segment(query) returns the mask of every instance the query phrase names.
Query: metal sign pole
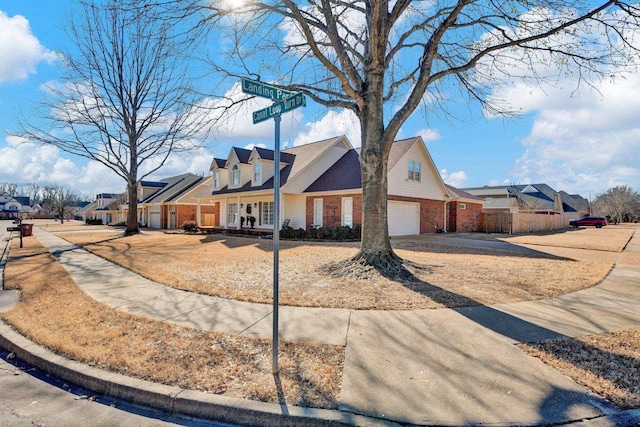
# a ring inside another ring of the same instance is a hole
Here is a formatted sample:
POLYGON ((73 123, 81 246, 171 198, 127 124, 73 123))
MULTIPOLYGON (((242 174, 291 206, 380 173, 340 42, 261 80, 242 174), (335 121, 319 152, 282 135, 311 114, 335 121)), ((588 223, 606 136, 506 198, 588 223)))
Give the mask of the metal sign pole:
POLYGON ((306 105, 306 97, 301 93, 295 93, 257 81, 241 78, 242 93, 270 99, 275 102, 270 106, 253 112, 253 125, 265 121, 273 117, 275 122, 274 172, 274 185, 273 240, 274 256, 273 281, 273 374, 278 373, 278 300, 279 252, 280 210, 280 130, 281 114, 306 105))
POLYGON ((279 267, 279 235, 280 213, 280 129, 281 115, 277 113, 274 117, 275 126, 274 159, 274 221, 273 244, 274 257, 273 274, 273 366, 272 370, 275 375, 278 371, 278 319, 279 267))

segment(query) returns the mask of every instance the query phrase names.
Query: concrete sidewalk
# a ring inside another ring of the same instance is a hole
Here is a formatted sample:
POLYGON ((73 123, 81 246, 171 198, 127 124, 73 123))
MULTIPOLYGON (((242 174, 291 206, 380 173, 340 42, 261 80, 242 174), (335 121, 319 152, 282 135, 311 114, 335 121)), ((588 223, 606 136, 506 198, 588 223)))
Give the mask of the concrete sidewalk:
MULTIPOLYGON (((340 407, 332 417, 341 422, 358 425, 385 420, 422 425, 542 425, 594 419, 607 420, 603 415, 615 416, 615 410, 563 375, 521 352, 513 343, 567 336, 576 336, 640 325, 640 238, 634 236, 625 249, 613 271, 599 286, 550 300, 457 309, 402 311, 361 311, 280 307, 280 338, 293 341, 302 340, 347 346, 340 407), (369 417, 353 419, 354 414, 369 417)), ((160 285, 78 248, 43 230, 35 228, 34 234, 59 260, 79 286, 92 297, 118 309, 193 328, 252 336, 271 337, 271 305, 240 302, 193 294, 160 285)), ((289 408, 279 407, 282 412, 290 412, 289 408)))

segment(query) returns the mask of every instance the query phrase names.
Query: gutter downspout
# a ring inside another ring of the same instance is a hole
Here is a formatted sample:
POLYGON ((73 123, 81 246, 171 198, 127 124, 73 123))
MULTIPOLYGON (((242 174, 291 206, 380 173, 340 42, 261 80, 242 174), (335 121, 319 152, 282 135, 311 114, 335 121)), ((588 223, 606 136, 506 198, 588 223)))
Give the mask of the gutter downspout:
POLYGON ((445 200, 444 203, 443 227, 444 234, 445 233, 447 233, 447 204, 453 200, 445 200))

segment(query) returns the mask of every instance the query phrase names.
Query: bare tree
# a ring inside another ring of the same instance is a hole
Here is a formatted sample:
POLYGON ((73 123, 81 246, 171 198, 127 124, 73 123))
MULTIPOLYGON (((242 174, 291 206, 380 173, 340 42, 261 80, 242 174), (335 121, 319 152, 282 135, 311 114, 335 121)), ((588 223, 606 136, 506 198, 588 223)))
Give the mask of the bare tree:
POLYGON ((635 220, 640 217, 640 195, 630 187, 625 185, 621 185, 609 189, 603 194, 597 196, 593 203, 593 207, 596 214, 608 217, 615 223, 619 223, 624 221, 635 220))
POLYGON ((365 264, 391 276, 410 277, 403 262, 393 251, 389 241, 387 218, 387 163, 391 146, 401 127, 417 108, 426 105, 426 114, 449 113, 447 100, 455 89, 493 113, 510 114, 508 106, 491 97, 491 87, 514 78, 532 78, 542 84, 549 80, 544 70, 556 67, 576 73, 580 82, 589 84, 603 76, 610 77, 617 66, 632 65, 638 54, 633 38, 640 26, 638 5, 619 1, 533 0, 440 0, 427 2, 375 0, 243 1, 166 1, 155 3, 177 17, 192 14, 200 18, 196 29, 207 30, 228 41, 228 57, 217 70, 234 79, 248 75, 254 79, 279 82, 284 89, 303 93, 326 107, 351 110, 358 119, 361 132, 361 161, 363 202, 361 251, 344 266, 348 268, 365 264))
POLYGON ((197 144, 194 139, 206 124, 206 115, 198 113, 197 100, 187 66, 189 53, 173 27, 140 12, 138 7, 141 2, 133 0, 83 1, 68 26, 71 40, 78 53, 64 55, 64 83, 48 87, 52 98, 44 102, 34 116, 45 121, 39 125, 28 119, 20 118, 21 131, 16 134, 34 142, 56 146, 69 153, 100 162, 126 181, 129 207, 125 234, 139 233, 137 218, 137 187, 140 180, 162 167, 171 153, 194 148, 197 144))
POLYGON ((7 194, 11 196, 18 196, 18 185, 13 183, 9 183, 4 182, 0 183, 0 195, 5 194, 7 194))
POLYGON ((66 217, 70 217, 73 211, 74 205, 79 201, 79 197, 72 191, 64 188, 58 185, 50 185, 44 187, 42 191, 43 197, 43 206, 48 212, 56 217, 59 217, 62 225, 66 217))

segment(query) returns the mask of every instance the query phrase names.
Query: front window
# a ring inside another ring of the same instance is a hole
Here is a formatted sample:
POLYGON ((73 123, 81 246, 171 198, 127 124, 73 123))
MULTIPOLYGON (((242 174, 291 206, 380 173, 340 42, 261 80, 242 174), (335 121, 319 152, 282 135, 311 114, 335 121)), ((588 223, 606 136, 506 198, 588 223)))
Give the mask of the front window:
POLYGON ((218 170, 217 169, 214 173, 214 188, 219 188, 220 186, 220 171, 218 170))
POLYGON ((238 204, 236 203, 229 203, 228 205, 227 220, 227 224, 232 225, 237 224, 238 218, 238 204))
POLYGON ((261 163, 258 162, 254 164, 254 183, 259 184, 257 183, 261 183, 261 163))
POLYGON ((353 227, 353 197, 346 197, 342 199, 342 225, 344 226, 353 227))
POLYGON ((420 180, 421 166, 420 162, 413 161, 409 161, 408 164, 408 180, 411 181, 419 182, 420 180))
POLYGON ((322 227, 323 225, 323 199, 314 199, 314 213, 313 226, 316 227, 322 227))
POLYGON ((263 202, 262 205, 262 212, 261 217, 262 225, 273 225, 274 223, 274 202, 263 202))
POLYGON ((239 167, 237 164, 232 167, 232 179, 231 179, 233 187, 234 186, 238 186, 240 183, 240 172, 239 167))

